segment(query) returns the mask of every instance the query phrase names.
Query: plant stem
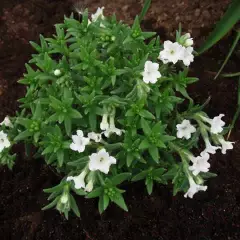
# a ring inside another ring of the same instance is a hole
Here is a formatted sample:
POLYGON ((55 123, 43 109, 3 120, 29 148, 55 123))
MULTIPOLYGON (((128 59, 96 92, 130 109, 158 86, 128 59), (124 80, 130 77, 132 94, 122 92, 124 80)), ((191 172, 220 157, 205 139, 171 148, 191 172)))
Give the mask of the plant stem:
POLYGON ((227 56, 226 57, 226 58, 223 63, 220 69, 214 79, 214 80, 217 79, 217 78, 220 74, 228 61, 237 45, 238 42, 240 38, 240 31, 237 31, 237 34, 235 39, 227 56))
POLYGON ((240 72, 235 73, 223 74, 220 76, 228 78, 229 77, 236 77, 240 76, 240 72))
POLYGON ((237 106, 238 106, 234 116, 232 122, 230 126, 230 129, 227 136, 227 140, 228 140, 231 134, 233 128, 234 128, 236 121, 238 118, 240 114, 240 78, 239 76, 238 85, 238 102, 237 106))

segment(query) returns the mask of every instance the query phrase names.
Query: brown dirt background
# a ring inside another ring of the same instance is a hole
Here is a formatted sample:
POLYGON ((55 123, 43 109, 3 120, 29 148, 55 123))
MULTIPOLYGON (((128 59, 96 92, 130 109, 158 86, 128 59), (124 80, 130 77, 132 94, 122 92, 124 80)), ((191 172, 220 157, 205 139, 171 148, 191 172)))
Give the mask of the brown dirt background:
MULTIPOLYGON (((235 130, 232 135, 231 140, 236 142, 234 150, 226 155, 219 154, 211 159, 211 171, 216 172, 219 176, 207 182, 209 187, 208 192, 197 194, 194 200, 184 199, 181 193, 173 198, 171 191, 171 187, 157 186, 152 195, 148 196, 142 184, 134 184, 129 187, 125 197, 129 208, 129 214, 112 205, 101 217, 98 213, 96 201, 77 198, 82 216, 82 220, 72 216, 68 222, 55 209, 43 213, 40 208, 47 203, 45 195, 41 189, 54 185, 59 180, 53 172, 46 166, 42 160, 34 161, 25 158, 22 145, 17 147, 18 158, 14 170, 10 171, 4 167, 0 167, 0 235, 3 240, 47 239, 64 240, 115 240, 119 239, 148 240, 240 240, 240 146, 238 142, 240 135, 238 120, 235 130)), ((49 37, 54 31, 54 24, 62 21, 64 14, 68 15, 72 11, 73 1, 48 0, 1 0, 0 6, 0 120, 7 114, 13 115, 18 107, 17 99, 23 96, 25 91, 17 82, 24 72, 24 63, 28 61, 33 51, 28 43, 30 40, 37 41, 40 33, 49 37)), ((172 39, 180 21, 184 31, 191 32, 196 41, 196 47, 201 44, 223 14, 230 0, 153 0, 148 14, 143 23, 143 29, 158 31, 163 41, 168 38, 172 39)), ((225 121, 230 122, 235 112, 237 100, 237 84, 236 79, 220 79, 213 81, 214 75, 219 68, 230 47, 234 35, 231 33, 210 51, 197 58, 191 68, 191 75, 199 77, 200 81, 196 84, 190 87, 190 92, 197 103, 202 103, 210 95, 212 99, 207 109, 211 117, 222 112, 226 114, 225 121)), ((118 18, 132 24, 135 15, 140 12, 143 1, 131 0, 100 1, 86 0, 77 2, 83 7, 88 7, 90 11, 95 11, 98 6, 105 6, 106 15, 115 12, 118 18)), ((225 70, 227 72, 239 71, 239 59, 234 55, 225 70)))

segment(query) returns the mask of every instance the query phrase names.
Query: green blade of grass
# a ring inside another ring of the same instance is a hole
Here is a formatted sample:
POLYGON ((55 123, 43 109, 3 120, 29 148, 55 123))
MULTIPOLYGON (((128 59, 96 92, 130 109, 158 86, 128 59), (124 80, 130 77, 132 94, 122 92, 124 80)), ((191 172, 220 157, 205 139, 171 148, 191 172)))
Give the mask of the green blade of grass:
POLYGON ((230 30, 240 19, 240 1, 238 0, 233 0, 230 6, 222 18, 218 23, 216 26, 216 27, 207 39, 205 43, 197 50, 198 54, 201 54, 210 48, 220 40, 226 33, 230 31, 230 30))
POLYGON ((234 77, 236 77, 240 76, 240 72, 236 72, 238 73, 233 73, 223 74, 220 76, 228 78, 234 77))
POLYGON ((142 10, 139 17, 139 22, 141 22, 146 14, 151 4, 151 0, 146 0, 145 2, 142 10))
POLYGON ((238 85, 238 98, 237 109, 234 116, 231 124, 230 125, 228 134, 227 138, 228 140, 230 136, 233 128, 234 128, 236 122, 239 117, 240 113, 240 78, 239 76, 238 85))
POLYGON ((237 33, 236 37, 227 56, 218 72, 214 79, 218 79, 217 78, 220 74, 228 61, 237 45, 238 42, 240 38, 240 30, 238 30, 237 33))

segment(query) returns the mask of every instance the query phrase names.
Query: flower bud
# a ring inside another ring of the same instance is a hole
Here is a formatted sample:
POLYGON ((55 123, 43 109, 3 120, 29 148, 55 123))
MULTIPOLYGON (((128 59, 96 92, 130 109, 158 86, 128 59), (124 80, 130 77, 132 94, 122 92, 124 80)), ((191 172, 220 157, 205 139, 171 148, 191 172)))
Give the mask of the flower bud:
POLYGON ((56 76, 60 76, 61 75, 61 71, 58 69, 57 68, 54 72, 55 77, 56 76))

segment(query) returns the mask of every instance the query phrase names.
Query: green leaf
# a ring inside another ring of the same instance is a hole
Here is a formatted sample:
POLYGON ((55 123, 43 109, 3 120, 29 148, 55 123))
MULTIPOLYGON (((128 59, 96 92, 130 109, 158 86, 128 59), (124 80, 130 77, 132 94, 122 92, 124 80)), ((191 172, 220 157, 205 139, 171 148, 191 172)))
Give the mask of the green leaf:
POLYGON ((148 194, 151 195, 153 190, 153 180, 147 178, 145 182, 148 194))
POLYGON ((116 186, 116 185, 120 184, 124 181, 130 178, 131 177, 131 173, 122 173, 120 174, 119 174, 111 178, 112 183, 116 186))
POLYGON ((97 127, 97 116, 95 112, 94 111, 90 111, 89 114, 89 120, 90 126, 92 131, 95 131, 97 127))
POLYGON ((38 52, 41 53, 42 50, 40 46, 34 42, 32 41, 30 41, 31 46, 38 52))
POLYGON ((182 167, 180 168, 179 169, 172 182, 173 182, 174 185, 173 192, 174 197, 179 191, 183 191, 184 192, 186 191, 188 186, 189 186, 188 179, 184 172, 183 171, 182 167))
POLYGON ((156 34, 156 32, 142 32, 142 35, 144 38, 145 39, 151 38, 155 36, 156 34))
POLYGON ((201 172, 200 175, 203 179, 207 179, 212 178, 217 176, 217 174, 209 172, 203 173, 205 172, 201 172))
POLYGON ((29 128, 32 123, 32 120, 20 117, 18 117, 16 121, 16 123, 21 125, 25 127, 25 128, 29 128))
POLYGON ((29 137, 30 136, 32 136, 32 132, 31 134, 28 130, 24 130, 26 131, 20 133, 15 137, 14 141, 18 141, 23 140, 29 137))
POLYGON ((116 194, 115 197, 111 200, 121 208, 126 211, 128 211, 128 209, 125 202, 123 197, 122 194, 118 193, 120 194, 116 194))
POLYGON ((139 18, 140 17, 136 16, 133 24, 132 28, 133 32, 135 30, 141 30, 139 18))
POLYGON ((152 175, 158 177, 162 176, 163 174, 163 173, 167 170, 163 168, 160 168, 156 169, 152 171, 152 175))
POLYGON ((41 209, 44 211, 54 207, 58 202, 60 198, 60 196, 56 198, 51 202, 51 203, 41 209))
POLYGON ((52 96, 49 96, 51 102, 50 105, 55 109, 59 109, 59 106, 62 106, 63 104, 61 101, 52 96))
POLYGON ((82 118, 82 116, 77 110, 73 109, 72 109, 69 111, 69 115, 70 117, 78 119, 78 118, 82 118))
POLYGON ((158 133, 162 132, 163 128, 164 130, 163 125, 161 121, 157 123, 156 123, 153 128, 152 130, 153 131, 151 132, 158 133))
POLYGON ((153 159, 154 161, 158 163, 159 161, 159 152, 157 147, 155 146, 150 146, 148 150, 149 152, 149 153, 153 159))
POLYGON ((155 116, 150 112, 144 109, 143 108, 140 112, 140 116, 144 118, 151 119, 155 119, 155 116))
POLYGON ((141 143, 139 147, 139 149, 146 149, 150 147, 150 144, 148 140, 146 139, 144 139, 141 143))
POLYGON ((147 136, 151 134, 151 129, 147 121, 143 118, 141 118, 141 126, 143 130, 145 135, 147 135, 147 136))
POLYGON ((53 188, 44 189, 42 190, 46 193, 52 193, 57 191, 61 191, 66 183, 64 182, 62 182, 56 186, 52 187, 53 188))
POLYGON ((237 34, 233 43, 230 50, 223 63, 221 67, 218 72, 214 78, 214 79, 218 79, 217 78, 220 74, 227 63, 232 54, 238 43, 240 38, 240 29, 239 31, 238 29, 237 34))
POLYGON ((104 194, 103 197, 103 210, 105 211, 107 208, 109 204, 109 197, 108 196, 104 194))
POLYGON ((142 10, 139 17, 139 21, 141 22, 146 14, 151 4, 151 0, 145 0, 145 2, 142 10))
POLYGON ((33 139, 34 137, 34 142, 37 143, 39 139, 40 135, 40 132, 35 132, 37 133, 34 133, 33 139))
POLYGON ((63 150, 59 150, 58 152, 57 150, 57 157, 58 163, 60 167, 63 165, 64 159, 64 151, 63 150))
POLYGON ((95 198, 101 195, 103 191, 103 188, 101 187, 99 187, 95 189, 89 193, 86 197, 87 198, 95 198))
POLYGON ((127 154, 127 166, 130 167, 134 159, 134 156, 131 154, 127 154))
POLYGON ((102 196, 99 197, 98 205, 98 209, 100 214, 102 214, 104 211, 104 197, 102 196))
POLYGON ((42 114, 41 105, 42 104, 38 103, 37 102, 35 111, 33 115, 33 119, 38 120, 42 117, 42 114))
POLYGON ((64 121, 65 129, 68 136, 72 135, 71 134, 72 126, 71 118, 66 117, 64 121))
POLYGON ((71 208, 77 217, 80 217, 80 214, 79 209, 73 196, 71 194, 70 197, 70 204, 71 208))
POLYGON ((71 188, 77 195, 81 196, 85 196, 86 194, 86 192, 82 189, 76 189, 76 188, 71 186, 71 188))
POLYGON ((125 116, 130 117, 135 116, 135 114, 132 109, 130 109, 126 112, 125 116))
POLYGON ((67 165, 75 167, 82 168, 89 162, 89 156, 84 156, 86 157, 83 157, 75 161, 69 162, 68 161, 67 165))
POLYGON ((146 178, 146 177, 148 173, 148 171, 143 171, 139 173, 133 177, 131 181, 136 182, 134 181, 139 181, 146 178))
POLYGON ((233 0, 230 6, 227 10, 223 17, 221 19, 217 24, 215 28, 206 41, 197 51, 200 55, 201 54, 210 48, 220 40, 224 35, 230 31, 233 27, 240 19, 240 1, 238 0, 233 0))
POLYGON ((175 175, 176 176, 179 169, 179 165, 173 165, 173 167, 168 171, 164 174, 163 173, 163 178, 167 180, 171 180, 174 179, 175 175))

